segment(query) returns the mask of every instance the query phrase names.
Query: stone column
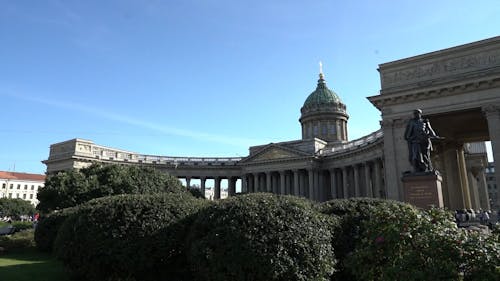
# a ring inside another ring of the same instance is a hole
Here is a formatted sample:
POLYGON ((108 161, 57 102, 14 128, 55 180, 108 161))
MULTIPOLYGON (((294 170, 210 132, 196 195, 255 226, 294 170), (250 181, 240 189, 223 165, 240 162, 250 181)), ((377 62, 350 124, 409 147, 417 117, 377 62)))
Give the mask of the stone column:
POLYGON ((306 170, 308 171, 308 198, 312 200, 314 200, 314 171, 311 169, 306 170))
POLYGON ((334 199, 337 198, 337 187, 336 176, 335 169, 330 169, 330 175, 331 189, 330 193, 331 197, 330 199, 334 199))
POLYGON ((293 186, 293 195, 296 196, 300 196, 299 189, 299 171, 297 170, 293 170, 293 175, 294 179, 293 186))
POLYGON ((461 209, 465 208, 465 203, 461 182, 459 170, 459 164, 457 147, 457 143, 446 143, 444 146, 444 150, 443 155, 444 159, 443 163, 445 170, 444 178, 446 183, 443 192, 443 196, 447 196, 449 200, 444 200, 445 202, 449 202, 449 206, 444 206, 451 210, 461 209))
POLYGON ((462 190, 462 194, 464 195, 464 200, 465 206, 467 209, 471 209, 472 205, 469 187, 467 175, 467 172, 465 159, 463 146, 462 144, 459 148, 458 153, 458 160, 461 186, 462 190))
POLYGON ((487 160, 485 166, 481 167, 481 171, 478 171, 479 183, 479 190, 480 206, 483 210, 487 210, 491 209, 490 203, 489 201, 489 197, 485 172, 485 168, 487 165, 487 160))
POLYGON ((266 172, 266 192, 270 192, 271 194, 272 190, 271 173, 272 172, 266 172))
POLYGON ((353 165, 352 168, 353 168, 354 178, 354 183, 355 197, 360 197, 360 192, 359 175, 359 167, 357 165, 353 165))
MULTIPOLYGON (((484 114, 488 122, 489 136, 491 143, 494 161, 495 161, 495 180, 497 187, 500 187, 500 105, 498 104, 493 105, 488 105, 482 108, 484 114)), ((500 196, 497 196, 497 200, 496 205, 500 205, 500 196)))
POLYGON ((215 177, 214 182, 215 180, 214 195, 214 199, 220 199, 221 197, 221 178, 219 177, 215 177))
POLYGON ((383 198, 382 193, 381 171, 381 165, 380 160, 376 159, 374 162, 374 169, 373 167, 374 175, 374 181, 375 193, 374 197, 377 198, 383 198))
POLYGON ((469 161, 466 161, 468 165, 466 167, 468 184, 469 188, 472 207, 474 210, 478 210, 481 207, 479 195, 479 178, 478 171, 481 169, 469 161))
POLYGON ((205 189, 206 177, 200 177, 200 191, 204 198, 206 198, 205 195, 205 189))
POLYGON ((364 168, 365 184, 365 194, 363 194, 367 197, 373 198, 373 191, 371 182, 370 167, 370 162, 365 162, 364 168))
POLYGON ((241 177, 241 192, 244 193, 248 193, 247 176, 248 175, 244 174, 241 177))
POLYGON ((255 173, 253 174, 254 180, 254 192, 259 192, 260 190, 260 186, 259 173, 255 173))
POLYGON ((342 167, 342 174, 343 192, 343 198, 349 198, 348 185, 348 178, 347 167, 342 167))
POLYGON ((411 171, 412 168, 408 159, 408 146, 404 138, 404 133, 407 121, 404 119, 387 119, 383 118, 384 119, 381 123, 384 136, 384 165, 385 177, 386 197, 389 199, 401 201, 403 200, 403 186, 401 178, 404 171, 411 171))
POLYGON ((300 196, 305 197, 306 197, 306 178, 304 173, 299 170, 299 192, 300 196))
POLYGON ((324 176, 324 172, 320 170, 321 171, 317 171, 318 178, 317 191, 318 196, 317 197, 317 201, 321 202, 326 201, 325 191, 326 191, 324 183, 325 183, 324 176))
POLYGON ((279 172, 280 178, 280 193, 278 194, 285 194, 285 171, 281 171, 279 172))
POLYGON ((277 177, 276 173, 272 173, 274 174, 271 174, 272 187, 272 192, 275 194, 279 194, 279 185, 278 180, 279 182, 278 175, 277 177))
POLYGON ((234 177, 230 177, 228 180, 228 196, 234 196, 236 193, 236 178, 234 177))

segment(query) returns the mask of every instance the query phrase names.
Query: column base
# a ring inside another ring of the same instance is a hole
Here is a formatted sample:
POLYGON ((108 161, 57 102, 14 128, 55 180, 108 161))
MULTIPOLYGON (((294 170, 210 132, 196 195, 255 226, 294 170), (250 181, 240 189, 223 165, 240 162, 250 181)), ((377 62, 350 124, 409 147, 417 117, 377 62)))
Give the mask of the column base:
POLYGON ((404 190, 404 201, 420 208, 428 209, 432 206, 441 208, 444 207, 441 183, 442 179, 439 173, 429 172, 431 173, 405 173, 402 178, 404 190))

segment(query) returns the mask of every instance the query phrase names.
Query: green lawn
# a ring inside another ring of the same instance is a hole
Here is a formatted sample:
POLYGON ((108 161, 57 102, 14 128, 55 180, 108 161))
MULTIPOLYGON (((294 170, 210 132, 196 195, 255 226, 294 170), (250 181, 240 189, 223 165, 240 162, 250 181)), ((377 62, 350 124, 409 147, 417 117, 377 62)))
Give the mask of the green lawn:
POLYGON ((69 281, 70 279, 63 266, 59 261, 55 260, 50 254, 38 252, 37 250, 32 248, 33 249, 28 249, 0 255, 0 280, 11 281, 69 281))

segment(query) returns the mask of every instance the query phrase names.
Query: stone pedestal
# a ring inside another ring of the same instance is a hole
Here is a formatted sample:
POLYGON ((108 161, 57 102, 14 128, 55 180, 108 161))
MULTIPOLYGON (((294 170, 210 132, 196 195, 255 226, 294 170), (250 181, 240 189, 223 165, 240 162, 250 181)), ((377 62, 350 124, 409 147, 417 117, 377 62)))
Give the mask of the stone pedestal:
POLYGON ((432 173, 427 173, 423 174, 405 174, 402 179, 403 183, 404 191, 404 198, 405 202, 409 203, 417 207, 427 209, 431 207, 431 205, 440 208, 444 207, 443 200, 442 189, 441 185, 442 179, 439 175, 432 173))

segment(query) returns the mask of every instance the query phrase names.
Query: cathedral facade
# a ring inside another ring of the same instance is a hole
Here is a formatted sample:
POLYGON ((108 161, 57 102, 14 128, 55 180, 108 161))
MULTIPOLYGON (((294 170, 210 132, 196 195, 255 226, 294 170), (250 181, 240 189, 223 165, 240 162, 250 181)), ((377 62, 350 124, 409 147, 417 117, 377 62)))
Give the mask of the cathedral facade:
POLYGON ((451 209, 474 208, 490 209, 484 171, 488 164, 483 141, 492 140, 493 155, 500 160, 500 36, 489 39, 380 65, 379 69, 382 88, 379 95, 367 98, 382 112, 381 129, 355 140, 348 140, 347 124, 349 117, 347 107, 336 93, 327 86, 324 75, 320 73, 316 88, 306 99, 300 111, 302 139, 249 147, 249 156, 234 158, 178 157, 146 155, 98 145, 89 140, 73 139, 51 145, 49 158, 42 162, 47 165, 47 173, 85 167, 95 162, 130 164, 151 166, 185 180, 188 187, 195 178, 204 192, 206 180, 214 180, 214 198, 221 198, 221 181, 227 181, 228 193, 230 197, 238 192, 267 192, 302 196, 318 202, 336 198, 367 197, 405 201, 401 177, 403 173, 411 169, 406 142, 403 138, 405 124, 410 119, 414 109, 421 108, 445 140, 437 145, 432 160, 443 175, 443 194, 445 206, 451 209))

